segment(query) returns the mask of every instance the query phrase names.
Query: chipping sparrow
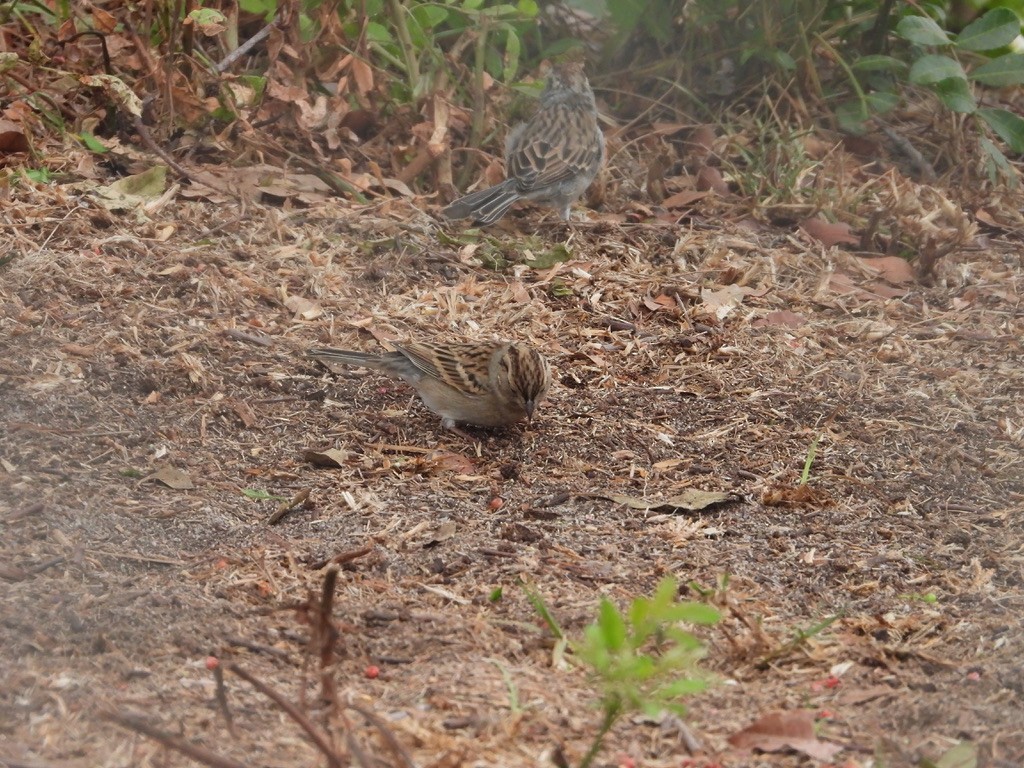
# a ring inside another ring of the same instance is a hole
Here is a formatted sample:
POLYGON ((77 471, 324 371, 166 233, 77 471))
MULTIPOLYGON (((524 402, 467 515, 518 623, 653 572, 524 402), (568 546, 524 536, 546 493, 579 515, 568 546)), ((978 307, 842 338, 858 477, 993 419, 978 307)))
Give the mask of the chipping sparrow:
POLYGON ((444 428, 455 429, 456 422, 485 427, 503 426, 531 418, 538 403, 544 398, 551 381, 549 366, 540 353, 528 346, 506 342, 454 344, 411 343, 396 345, 396 352, 376 354, 328 348, 311 349, 306 354, 325 363, 335 363, 372 368, 402 379, 413 386, 429 409, 441 416, 444 428))
POLYGON ((472 193, 457 200, 441 212, 448 218, 472 218, 476 224, 490 224, 500 219, 517 200, 527 200, 555 207, 563 220, 568 221, 570 206, 582 195, 599 171, 605 156, 604 137, 598 126, 595 100, 581 63, 574 62, 553 67, 541 96, 539 109, 528 122, 517 125, 507 136, 505 152, 506 180, 492 187, 472 193))

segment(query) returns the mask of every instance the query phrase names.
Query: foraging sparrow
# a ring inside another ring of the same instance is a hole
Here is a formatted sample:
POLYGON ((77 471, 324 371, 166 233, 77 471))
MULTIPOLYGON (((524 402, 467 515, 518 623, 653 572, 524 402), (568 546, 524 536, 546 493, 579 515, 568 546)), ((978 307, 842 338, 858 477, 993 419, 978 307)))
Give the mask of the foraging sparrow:
POLYGON ((507 180, 492 187, 472 193, 457 200, 441 212, 448 218, 473 218, 474 223, 484 225, 498 221, 517 200, 527 200, 555 207, 564 221, 568 221, 570 205, 582 195, 599 171, 605 156, 604 138, 597 121, 597 111, 592 90, 579 62, 573 62, 553 68, 541 97, 538 111, 528 122, 517 125, 507 136, 505 154, 507 180))
POLYGON ((311 349, 306 355, 327 363, 337 363, 372 368, 402 379, 413 386, 429 409, 440 415, 444 428, 455 429, 456 421, 483 427, 498 427, 529 419, 549 388, 551 380, 549 367, 543 356, 531 347, 512 343, 433 344, 413 342, 396 346, 396 351, 383 354, 366 353, 329 348, 311 349))

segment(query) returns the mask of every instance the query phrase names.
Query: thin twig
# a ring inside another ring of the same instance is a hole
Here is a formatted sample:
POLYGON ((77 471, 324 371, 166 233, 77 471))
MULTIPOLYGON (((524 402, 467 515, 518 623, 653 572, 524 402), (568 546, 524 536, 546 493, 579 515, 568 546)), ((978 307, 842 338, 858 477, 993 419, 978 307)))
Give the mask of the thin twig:
POLYGON ((213 667, 213 671, 216 684, 216 698, 218 706, 224 717, 227 729, 232 738, 237 738, 237 734, 234 727, 233 718, 228 702, 226 688, 224 681, 223 668, 219 662, 213 667))
POLYGON ((329 567, 324 578, 314 637, 319 646, 321 682, 321 696, 323 701, 332 704, 338 701, 334 675, 334 649, 339 633, 331 618, 334 597, 340 566, 334 564, 329 567))
POLYGON ((275 21, 259 30, 257 33, 247 40, 218 63, 215 67, 216 73, 222 73, 226 71, 231 67, 261 41, 268 37, 271 31, 278 26, 278 22, 276 18, 275 21))
POLYGON ((415 764, 408 752, 397 739, 393 732, 379 716, 367 709, 350 701, 347 706, 360 714, 379 731, 392 755, 403 765, 407 768, 415 768, 415 764))
POLYGON ((159 742, 165 746, 213 768, 249 768, 244 764, 221 756, 205 748, 191 743, 182 738, 168 733, 159 729, 136 716, 109 713, 104 717, 124 727, 149 737, 159 742))
POLYGON ((287 700, 281 694, 232 662, 227 668, 232 672, 248 682, 261 693, 272 701, 306 732, 315 746, 326 758, 330 768, 342 768, 343 764, 341 757, 337 754, 324 736, 297 707, 287 700))

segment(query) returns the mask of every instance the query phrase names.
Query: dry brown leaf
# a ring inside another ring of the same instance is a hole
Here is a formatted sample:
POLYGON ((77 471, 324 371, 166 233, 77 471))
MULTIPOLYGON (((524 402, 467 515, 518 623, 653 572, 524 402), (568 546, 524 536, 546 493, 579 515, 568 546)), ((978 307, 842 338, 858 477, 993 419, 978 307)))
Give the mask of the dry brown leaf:
POLYGON ((855 284, 853 279, 850 275, 840 272, 836 272, 829 276, 828 285, 829 290, 835 293, 845 295, 855 295, 861 298, 870 298, 869 294, 861 288, 855 284))
POLYGON ((644 305, 651 311, 668 310, 677 309, 677 304, 675 298, 664 294, 660 294, 654 297, 645 296, 643 300, 644 305))
POLYGON ((980 222, 992 228, 1003 230, 1007 228, 1006 225, 1000 222, 987 210, 983 208, 978 208, 974 214, 976 219, 980 222))
POLYGON ((24 132, 20 126, 13 122, 5 119, 0 119, 0 154, 8 154, 29 151, 29 145, 24 132))
POLYGON ((677 209, 688 208, 691 204, 708 196, 709 192, 705 191, 684 190, 671 195, 663 200, 661 204, 666 208, 671 209, 677 209))
POLYGON ((361 95, 365 95, 373 89, 374 82, 373 71, 369 64, 361 58, 355 57, 351 63, 351 69, 358 93, 361 95))
POLYGON ((687 489, 682 493, 667 499, 646 499, 624 495, 614 494, 594 494, 599 498, 604 498, 637 510, 654 510, 661 509, 679 511, 698 511, 713 505, 734 501, 740 498, 737 494, 730 492, 713 492, 696 489, 687 489))
POLYGON ((476 472, 476 465, 471 459, 461 454, 445 451, 436 451, 426 455, 422 460, 421 464, 425 470, 444 471, 453 472, 463 475, 469 475, 476 472))
POLYGON ((798 226, 812 238, 817 240, 827 247, 831 247, 842 243, 854 245, 859 244, 860 239, 851 234, 849 225, 844 223, 831 223, 818 218, 804 219, 798 226))
POLYGON ((315 466, 330 468, 339 468, 344 467, 348 458, 348 454, 344 451, 336 449, 328 449, 323 451, 307 450, 302 453, 303 460, 315 466))
POLYGON ((723 319, 742 303, 744 298, 752 290, 735 284, 729 284, 719 290, 701 289, 701 299, 703 303, 703 310, 720 320, 723 319))
POLYGON ((93 29, 100 33, 107 35, 112 34, 118 25, 118 21, 113 15, 102 9, 98 8, 94 5, 91 9, 91 13, 93 22, 93 29))
POLYGON ((451 538, 457 533, 457 524, 453 521, 446 521, 441 524, 423 544, 424 548, 434 546, 451 538))
POLYGON ((759 318, 751 324, 755 327, 780 326, 790 328, 798 328, 806 325, 807 321, 803 315, 787 310, 779 310, 768 313, 763 317, 759 318))
POLYGON ((739 749, 756 750, 766 752, 777 752, 787 750, 793 750, 822 761, 830 760, 836 753, 842 750, 842 746, 828 742, 819 740, 814 733, 814 716, 810 710, 794 710, 786 712, 775 712, 765 716, 728 738, 730 744, 739 749))
POLYGON ((294 313, 295 319, 312 320, 323 314, 323 309, 319 302, 313 301, 297 295, 290 295, 284 301, 284 306, 294 313))
POLYGON ((159 482, 175 490, 187 490, 195 488, 188 474, 171 466, 167 465, 142 479, 140 482, 155 481, 159 482))
POLYGON ((825 492, 816 490, 806 483, 795 486, 775 486, 767 488, 762 494, 761 501, 766 506, 781 506, 801 504, 824 504, 831 501, 831 497, 825 492))
POLYGON ((720 171, 716 168, 712 166, 702 166, 698 172, 696 185, 698 190, 711 190, 720 195, 725 195, 729 192, 729 188, 720 171))
POLYGON ((704 124, 696 127, 685 141, 685 145, 689 155, 694 159, 703 163, 712 154, 716 133, 714 125, 704 124))
POLYGON ((232 410, 239 418, 247 429, 253 427, 256 422, 256 415, 252 408, 247 403, 240 401, 231 401, 229 404, 232 410))
POLYGON ((652 124, 652 128, 655 133, 666 136, 670 136, 689 129, 691 126, 687 124, 657 121, 652 124))
POLYGON ((900 285, 916 281, 912 266, 904 259, 897 256, 872 258, 863 257, 858 260, 867 267, 876 272, 884 279, 894 285, 900 285))

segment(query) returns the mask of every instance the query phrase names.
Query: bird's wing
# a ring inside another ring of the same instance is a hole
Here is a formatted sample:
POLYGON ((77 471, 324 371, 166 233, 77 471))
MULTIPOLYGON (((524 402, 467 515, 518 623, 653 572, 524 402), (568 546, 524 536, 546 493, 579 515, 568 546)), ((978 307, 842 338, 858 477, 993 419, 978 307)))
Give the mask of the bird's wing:
POLYGON ((507 176, 516 180, 519 192, 528 193, 591 172, 597 156, 601 151, 600 138, 597 134, 592 115, 570 104, 557 104, 539 112, 516 137, 516 141, 509 148, 507 160, 507 176))
POLYGON ((501 345, 483 345, 477 344, 453 345, 414 342, 397 346, 398 351, 405 355, 411 364, 425 375, 441 381, 451 387, 467 395, 486 395, 491 392, 490 371, 490 361, 501 345))

